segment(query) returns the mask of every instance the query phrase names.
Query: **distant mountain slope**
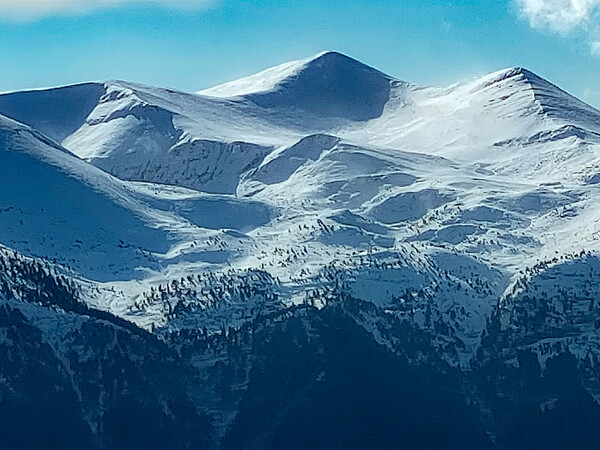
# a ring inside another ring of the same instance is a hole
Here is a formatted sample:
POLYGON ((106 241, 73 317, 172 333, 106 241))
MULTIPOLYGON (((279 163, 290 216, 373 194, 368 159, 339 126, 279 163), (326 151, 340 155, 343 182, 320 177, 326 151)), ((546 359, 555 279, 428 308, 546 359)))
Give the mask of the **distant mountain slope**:
MULTIPOLYGON (((280 295, 294 303, 303 299, 331 264, 346 273, 356 295, 368 293, 375 304, 388 306, 402 286, 420 289, 458 262, 451 254, 472 256, 475 277, 499 273, 494 289, 469 303, 461 297, 455 337, 469 349, 449 358, 468 365, 494 301, 522 268, 554 255, 569 255, 597 247, 596 177, 600 174, 598 111, 523 68, 508 69, 446 88, 423 88, 398 81, 339 53, 327 52, 197 94, 190 94, 118 81, 0 96, 0 109, 9 107, 23 122, 36 124, 46 133, 58 137, 79 126, 59 144, 15 122, 5 121, 5 150, 8 207, 20 205, 27 215, 6 214, 2 242, 32 255, 54 258, 92 280, 119 280, 123 294, 96 293, 91 301, 131 318, 129 308, 148 292, 148 286, 202 271, 265 270, 282 284, 280 295), (406 280, 391 274, 385 289, 373 283, 376 277, 362 266, 372 259, 386 261, 394 254, 415 264, 406 280), (23 184, 17 173, 38 170, 37 183, 23 184), (71 228, 60 228, 63 219, 73 216, 71 228), (49 191, 65 193, 48 199, 49 191), (411 255, 419 247, 422 258, 411 255)), ((168 322, 170 307, 149 302, 134 319, 145 325, 168 322)), ((452 306, 437 302, 434 307, 447 324, 452 306)))
POLYGON ((563 127, 569 126, 597 133, 600 129, 600 112, 525 69, 511 68, 445 88, 407 86, 393 92, 384 112, 380 117, 362 126, 353 124, 339 132, 350 140, 390 147, 409 149, 468 161, 493 162, 499 157, 505 161, 514 155, 497 152, 497 144, 524 137, 532 137, 540 133, 555 133, 563 127))
POLYGON ((59 143, 72 134, 84 124, 86 119, 96 106, 105 92, 104 85, 97 83, 86 83, 80 85, 76 85, 51 89, 9 93, 0 95, 0 113, 17 121, 27 124, 45 134, 59 143))

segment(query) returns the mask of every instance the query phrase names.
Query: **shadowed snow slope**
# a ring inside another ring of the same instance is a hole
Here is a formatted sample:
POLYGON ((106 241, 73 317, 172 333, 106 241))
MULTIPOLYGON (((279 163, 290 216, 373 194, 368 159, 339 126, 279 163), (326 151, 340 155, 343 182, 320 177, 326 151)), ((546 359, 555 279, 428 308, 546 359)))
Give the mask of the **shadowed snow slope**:
POLYGON ((170 184, 213 193, 235 194, 244 174, 258 168, 263 177, 281 162, 274 161, 276 153, 310 135, 329 134, 365 146, 378 146, 438 155, 463 161, 502 166, 491 170, 526 171, 545 169, 537 164, 541 160, 556 160, 553 164, 562 164, 556 151, 541 155, 536 147, 551 139, 561 147, 562 153, 580 159, 580 166, 590 166, 579 145, 600 133, 600 113, 524 68, 512 68, 445 88, 424 88, 398 81, 349 57, 333 52, 326 52, 309 59, 288 63, 250 77, 203 91, 197 95, 117 81, 0 95, 0 112, 40 130, 80 157, 122 179, 170 184), (529 144, 534 156, 515 151, 515 145, 529 144))
MULTIPOLYGON (((0 242, 25 254, 55 260, 88 278, 100 281, 126 280, 145 277, 148 271, 159 270, 178 251, 169 253, 178 242, 187 241, 186 235, 192 231, 198 236, 207 236, 216 230, 231 229, 246 231, 267 223, 271 216, 270 209, 256 202, 238 200, 234 198, 203 196, 194 191, 165 192, 162 186, 127 184, 81 160, 34 130, 0 115, 0 242)), ((202 248, 197 248, 197 258, 202 259, 202 248)))
POLYGON ((0 187, 0 239, 2 243, 26 254, 53 259, 67 265, 73 265, 75 270, 93 279, 104 280, 120 277, 135 277, 135 269, 139 266, 156 267, 150 252, 166 253, 168 246, 165 234, 151 227, 142 206, 125 196, 118 181, 75 157, 33 131, 10 120, 0 117, 0 167, 2 183, 0 187))
POLYGON ((165 183, 217 193, 234 193, 242 172, 258 165, 274 143, 291 142, 302 135, 297 131, 284 129, 268 112, 256 113, 255 108, 226 101, 121 82, 106 83, 0 95, 0 111, 51 136, 78 156, 122 179, 165 183))
POLYGON ((73 133, 84 124, 87 117, 97 105, 104 92, 104 88, 101 84, 93 83, 83 84, 53 89, 11 93, 0 95, 0 113, 13 119, 31 126, 55 140, 60 142, 73 133))
POLYGON ((267 70, 256 75, 199 92, 199 94, 226 98, 243 97, 263 107, 287 110, 297 108, 325 117, 340 117, 352 120, 362 121, 378 117, 389 99, 392 79, 388 76, 349 57, 335 52, 325 52, 313 58, 289 63, 267 70))

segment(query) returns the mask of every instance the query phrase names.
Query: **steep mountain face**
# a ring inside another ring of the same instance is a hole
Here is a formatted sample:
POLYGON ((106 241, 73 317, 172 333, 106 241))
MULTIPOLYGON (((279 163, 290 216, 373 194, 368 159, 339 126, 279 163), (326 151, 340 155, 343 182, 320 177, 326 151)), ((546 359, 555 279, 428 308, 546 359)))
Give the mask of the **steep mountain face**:
MULTIPOLYGON (((376 311, 369 303, 347 297, 332 299, 324 309, 304 306, 261 315, 241 328, 214 335, 198 329, 172 331, 158 338, 112 316, 77 308, 79 292, 55 278, 57 274, 46 265, 9 252, 2 260, 3 267, 11 267, 12 278, 3 280, 0 313, 0 370, 4 445, 15 448, 42 448, 53 445, 69 448, 277 448, 336 447, 352 445, 393 449, 400 442, 411 447, 481 448, 567 445, 595 446, 600 440, 596 424, 600 411, 580 382, 575 357, 563 352, 540 367, 534 353, 522 348, 513 353, 494 323, 471 372, 448 368, 420 331, 397 322, 393 327, 401 338, 397 351, 378 344, 356 319, 376 311), (47 302, 44 306, 35 300, 40 289, 62 299, 67 311, 47 302), (152 429, 140 434, 150 424, 152 429)), ((382 322, 381 330, 392 329, 382 322)))
POLYGON ((600 418, 598 291, 596 284, 599 245, 600 112, 529 71, 516 67, 443 88, 419 87, 393 78, 341 54, 328 52, 193 94, 116 81, 0 95, 0 219, 0 413, 13 442, 27 442, 28 429, 42 430, 28 448, 47 440, 63 447, 64 435, 88 448, 166 448, 397 447, 400 441, 411 447, 501 448, 569 446, 596 447, 600 439, 593 422, 600 418), (157 433, 139 437, 125 422, 140 409, 139 423, 150 423, 157 433), (56 414, 56 401, 67 405, 68 415, 60 426, 42 418, 56 414), (28 425, 19 425, 32 407, 37 415, 28 425), (36 387, 34 373, 42 371, 44 384, 36 387), (20 411, 13 421, 6 408, 20 411), (469 440, 458 430, 470 429, 469 440), (36 395, 45 400, 34 408, 36 395))

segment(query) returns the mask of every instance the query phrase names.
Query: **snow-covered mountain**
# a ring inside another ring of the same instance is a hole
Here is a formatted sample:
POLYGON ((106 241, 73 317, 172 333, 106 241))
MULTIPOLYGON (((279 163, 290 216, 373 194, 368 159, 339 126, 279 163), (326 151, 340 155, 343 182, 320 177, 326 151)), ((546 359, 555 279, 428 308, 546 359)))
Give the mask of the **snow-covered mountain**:
MULTIPOLYGON (((4 301, 24 314, 54 346, 60 340, 48 325, 48 301, 34 307, 24 300, 17 275, 43 272, 54 280, 68 279, 68 294, 87 309, 68 309, 68 315, 105 314, 120 327, 131 321, 180 351, 198 340, 235 336, 221 355, 189 357, 204 369, 233 363, 227 355, 233 345, 241 355, 256 354, 241 338, 277 323, 295 323, 294 335, 321 329, 324 318, 331 316, 363 332, 386 351, 404 357, 410 366, 483 374, 499 363, 498 377, 521 370, 519 355, 529 353, 543 374, 552 358, 571 357, 591 403, 600 399, 598 295, 595 280, 600 228, 600 112, 526 69, 512 68, 443 88, 421 87, 394 78, 339 53, 328 52, 193 94, 118 81, 0 94, 0 244, 17 253, 1 266, 6 275, 4 301)), ((241 410, 236 387, 225 408, 221 394, 193 394, 212 401, 202 406, 214 418, 217 434, 225 437, 241 410)), ((470 379, 468 395, 490 421, 489 408, 500 408, 482 386, 470 379)), ((236 368, 241 385, 248 385, 252 363, 244 359, 236 368)), ((554 405, 549 389, 540 394, 546 409, 554 405)), ((44 292, 37 279, 23 283, 34 292, 44 292)), ((496 425, 484 425, 488 433, 503 433, 496 425)), ((507 387, 506 395, 518 395, 515 387, 507 387)))

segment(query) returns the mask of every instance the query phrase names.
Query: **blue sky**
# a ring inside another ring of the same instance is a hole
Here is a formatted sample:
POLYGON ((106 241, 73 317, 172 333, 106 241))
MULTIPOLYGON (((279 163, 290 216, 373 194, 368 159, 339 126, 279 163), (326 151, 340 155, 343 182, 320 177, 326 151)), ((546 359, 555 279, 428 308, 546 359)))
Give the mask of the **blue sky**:
POLYGON ((527 67, 600 108, 600 47, 596 25, 600 0, 465 0, 461 1, 423 0, 151 0, 0 0, 0 91, 50 86, 93 80, 122 79, 193 91, 243 76, 289 60, 306 57, 324 50, 334 50, 345 53, 396 77, 420 84, 441 85, 511 66, 527 67), (48 8, 40 8, 46 1, 48 8))

